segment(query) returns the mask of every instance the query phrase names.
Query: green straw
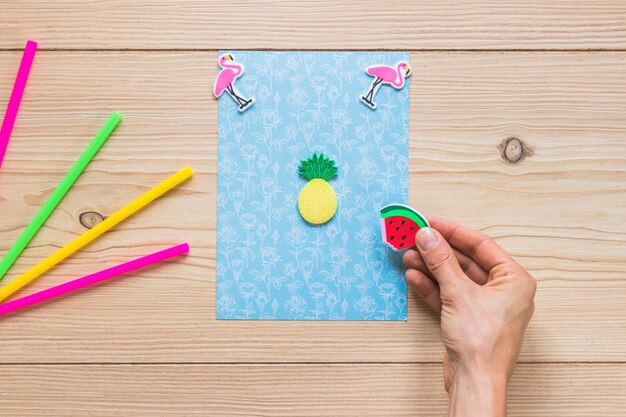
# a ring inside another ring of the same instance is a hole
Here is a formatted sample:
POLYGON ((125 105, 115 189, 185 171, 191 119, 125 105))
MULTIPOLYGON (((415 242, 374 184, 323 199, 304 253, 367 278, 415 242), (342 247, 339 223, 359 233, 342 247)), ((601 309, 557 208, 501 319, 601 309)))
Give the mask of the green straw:
POLYGON ((71 169, 41 208, 34 218, 5 256, 0 263, 0 280, 2 279, 17 259, 28 244, 37 233, 48 218, 94 157, 98 151, 123 118, 120 114, 114 112, 107 121, 71 169))

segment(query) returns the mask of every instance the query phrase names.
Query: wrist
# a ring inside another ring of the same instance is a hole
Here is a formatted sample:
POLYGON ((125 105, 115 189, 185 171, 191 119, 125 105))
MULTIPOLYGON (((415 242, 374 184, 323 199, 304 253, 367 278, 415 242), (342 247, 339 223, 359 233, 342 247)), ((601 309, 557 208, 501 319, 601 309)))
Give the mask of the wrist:
POLYGON ((457 370, 449 391, 450 403, 448 417, 506 417, 506 400, 508 384, 508 378, 504 375, 495 375, 487 371, 478 370, 466 371, 457 370))

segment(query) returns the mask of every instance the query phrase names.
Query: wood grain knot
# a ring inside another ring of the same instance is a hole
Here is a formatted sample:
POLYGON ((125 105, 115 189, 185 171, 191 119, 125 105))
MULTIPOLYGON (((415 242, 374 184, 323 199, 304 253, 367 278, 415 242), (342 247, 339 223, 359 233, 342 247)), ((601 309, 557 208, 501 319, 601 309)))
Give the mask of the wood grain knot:
POLYGON ((525 157, 533 155, 533 151, 523 142, 519 139, 515 137, 510 137, 503 140, 498 148, 500 150, 501 156, 503 160, 509 163, 515 164, 521 162, 525 157))
POLYGON ((97 225, 105 219, 105 216, 93 211, 88 211, 80 214, 79 219, 80 222, 85 228, 90 229, 97 225))

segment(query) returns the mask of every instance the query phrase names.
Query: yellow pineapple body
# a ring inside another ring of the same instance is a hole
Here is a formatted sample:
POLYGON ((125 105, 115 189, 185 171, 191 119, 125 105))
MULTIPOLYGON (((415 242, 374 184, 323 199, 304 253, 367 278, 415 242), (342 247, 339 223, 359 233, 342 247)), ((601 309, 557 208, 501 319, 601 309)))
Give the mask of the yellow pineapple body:
POLYGON ((327 181, 319 178, 315 178, 308 182, 299 194, 298 203, 299 210, 303 218, 308 222, 312 224, 322 224, 328 222, 334 215, 337 209, 337 200, 336 193, 327 181))

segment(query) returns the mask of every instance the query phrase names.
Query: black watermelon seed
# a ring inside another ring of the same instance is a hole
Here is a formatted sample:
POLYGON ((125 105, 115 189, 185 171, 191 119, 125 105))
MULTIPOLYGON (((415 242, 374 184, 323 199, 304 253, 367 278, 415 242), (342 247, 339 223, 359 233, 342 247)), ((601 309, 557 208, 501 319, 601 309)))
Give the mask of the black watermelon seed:
POLYGON ((396 231, 399 231, 400 227, 396 227, 396 231))
POLYGON ((406 235, 403 235, 402 238, 402 240, 405 240, 406 239, 406 235))
POLYGON ((402 220, 401 224, 404 225, 405 224, 405 220, 402 220))
POLYGON ((410 230, 413 231, 414 229, 414 227, 411 227, 410 230))
POLYGON ((404 244, 402 243, 401 242, 398 246, 401 248, 404 244))
POLYGON ((391 235, 390 240, 394 240, 394 236, 392 236, 391 235))
POLYGON ((393 220, 389 220, 388 224, 390 225, 393 224, 393 220))

